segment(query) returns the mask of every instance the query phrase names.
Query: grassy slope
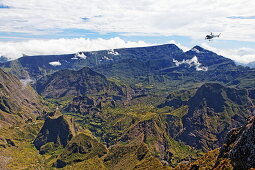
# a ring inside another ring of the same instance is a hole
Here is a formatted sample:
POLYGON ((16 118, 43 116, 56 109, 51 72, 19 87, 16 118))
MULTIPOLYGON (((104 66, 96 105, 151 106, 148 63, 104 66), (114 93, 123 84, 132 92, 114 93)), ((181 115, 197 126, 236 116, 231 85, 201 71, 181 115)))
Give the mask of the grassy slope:
MULTIPOLYGON (((104 144, 110 143, 111 145, 117 142, 122 136, 126 132, 130 129, 136 124, 144 121, 153 119, 159 121, 158 124, 164 124, 165 115, 164 110, 157 109, 155 106, 158 103, 156 101, 160 102, 160 99, 154 99, 154 106, 151 102, 147 101, 145 96, 144 102, 138 101, 139 102, 132 101, 134 105, 128 106, 123 106, 115 108, 110 107, 103 109, 103 111, 100 115, 102 119, 97 119, 90 115, 82 115, 75 113, 67 113, 68 115, 72 115, 76 120, 79 123, 83 126, 91 130, 95 136, 97 136, 104 144)), ((199 154, 199 152, 194 150, 191 148, 177 141, 170 137, 166 134, 165 129, 157 129, 161 133, 163 132, 167 138, 167 139, 171 146, 170 152, 173 153, 173 159, 171 160, 171 164, 175 165, 183 159, 188 159, 189 157, 196 158, 199 154)), ((153 149, 153 146, 150 146, 150 142, 148 141, 149 148, 153 149)), ((152 153, 156 154, 151 150, 152 153)))
MULTIPOLYGON (((14 142, 15 146, 13 146, 5 144, 5 148, 0 148, 1 156, 6 158, 10 158, 7 164, 6 168, 15 169, 33 169, 37 168, 42 169, 46 167, 44 156, 40 155, 33 145, 32 142, 41 127, 43 122, 39 121, 40 122, 26 124, 26 125, 22 124, 7 128, 1 128, 0 131, 0 138, 5 139, 10 139, 14 142)), ((2 158, 1 161, 3 160, 2 158)))

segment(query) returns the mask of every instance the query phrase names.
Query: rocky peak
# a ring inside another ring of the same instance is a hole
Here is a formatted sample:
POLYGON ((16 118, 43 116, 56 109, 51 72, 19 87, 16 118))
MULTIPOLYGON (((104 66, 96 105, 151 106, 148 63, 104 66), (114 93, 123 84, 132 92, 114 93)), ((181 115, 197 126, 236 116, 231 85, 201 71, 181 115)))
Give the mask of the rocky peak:
POLYGON ((199 88, 196 93, 189 101, 189 105, 193 106, 193 108, 200 108, 204 106, 207 106, 214 109, 217 112, 222 112, 223 110, 225 100, 222 94, 224 88, 222 85, 214 83, 206 83, 199 88))
POLYGON ((195 46, 190 50, 198 53, 202 53, 209 52, 209 50, 207 50, 199 46, 195 46))
POLYGON ((206 66, 220 66, 224 65, 225 67, 223 67, 221 68, 226 68, 226 65, 227 66, 231 67, 235 66, 235 62, 230 59, 226 58, 211 51, 205 49, 199 46, 194 46, 192 49, 186 52, 185 51, 186 57, 189 56, 193 57, 196 56, 201 63, 206 66))
POLYGON ((174 44, 165 44, 157 46, 160 48, 163 48, 171 50, 179 53, 183 52, 179 47, 174 44))
POLYGON ((144 143, 142 142, 149 144, 150 147, 154 147, 156 152, 160 153, 159 158, 168 162, 170 161, 172 154, 173 153, 169 152, 170 144, 166 138, 166 136, 163 129, 167 128, 159 122, 162 121, 158 118, 156 119, 152 119, 141 121, 136 124, 131 128, 122 136, 120 140, 121 142, 136 143, 144 143))
POLYGON ((172 99, 170 95, 167 102, 165 102, 162 106, 181 107, 180 111, 172 111, 180 114, 168 118, 170 128, 169 133, 174 137, 181 140, 187 144, 196 148, 202 149, 206 151, 219 147, 224 141, 225 136, 231 128, 239 127, 241 125, 245 122, 247 117, 251 115, 254 111, 254 106, 253 102, 250 98, 247 90, 226 87, 220 84, 214 83, 206 83, 199 88, 188 100, 177 96, 172 99), (173 124, 177 124, 177 122, 182 122, 177 127, 173 126, 173 124))
POLYGON ((8 61, 8 58, 4 56, 0 56, 0 63, 4 63, 8 61))
POLYGON ((199 108, 200 107, 206 106, 210 108, 214 109, 215 112, 222 112, 227 104, 228 101, 233 102, 239 105, 251 105, 250 101, 249 100, 248 92, 246 90, 233 88, 229 88, 217 83, 205 83, 198 89, 196 93, 189 101, 189 105, 199 108))
POLYGON ((38 150, 40 150, 42 146, 47 144, 48 143, 54 143, 54 144, 56 147, 61 146, 66 146, 68 142, 69 141, 70 141, 75 134, 75 128, 73 123, 72 120, 69 120, 62 115, 56 116, 58 115, 55 115, 51 117, 50 116, 46 118, 46 119, 43 126, 40 131, 33 143, 38 150))
POLYGON ((245 126, 239 128, 235 128, 233 129, 227 134, 225 142, 220 152, 219 158, 226 158, 231 159, 233 165, 235 169, 247 169, 254 168, 255 166, 255 140, 254 142, 255 134, 255 118, 253 115, 249 120, 245 126))
POLYGON ((197 45, 198 46, 195 46, 185 53, 190 54, 209 54, 214 52, 205 49, 197 45))
POLYGON ((96 157, 101 157, 107 153, 107 148, 102 144, 98 141, 94 137, 83 133, 79 133, 79 134, 72 138, 72 139, 67 145, 64 149, 64 150, 58 158, 55 164, 56 167, 58 168, 62 168, 67 165, 72 163, 79 162, 96 157))
POLYGON ((41 113, 42 109, 42 105, 41 100, 38 94, 34 91, 30 85, 20 81, 17 77, 0 69, 0 118, 1 116, 0 123, 0 127, 2 126, 1 124, 10 125, 16 122, 21 122, 32 118, 33 119, 41 113))
POLYGON ((107 80, 106 77, 101 74, 98 73, 93 71, 89 68, 86 67, 82 69, 77 71, 69 70, 62 70, 55 73, 51 75, 45 77, 39 80, 36 85, 36 89, 38 93, 45 97, 50 98, 72 97, 77 96, 89 94, 95 94, 100 92, 103 93, 113 93, 117 95, 122 95, 122 89, 115 84, 107 80))

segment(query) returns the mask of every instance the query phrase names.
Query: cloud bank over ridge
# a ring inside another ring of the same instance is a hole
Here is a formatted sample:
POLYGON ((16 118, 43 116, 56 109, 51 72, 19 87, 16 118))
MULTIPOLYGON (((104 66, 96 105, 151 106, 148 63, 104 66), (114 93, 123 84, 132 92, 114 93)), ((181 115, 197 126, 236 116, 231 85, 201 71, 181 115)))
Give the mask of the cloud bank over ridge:
POLYGON ((76 53, 82 51, 93 51, 111 49, 120 48, 151 46, 152 44, 141 41, 125 41, 121 38, 115 37, 116 38, 104 39, 100 38, 96 39, 77 38, 71 39, 61 39, 39 40, 32 40, 16 42, 0 42, 0 56, 4 56, 10 59, 15 59, 23 56, 24 55, 40 55, 61 54, 76 53))
POLYGON ((189 67, 195 67, 196 71, 208 71, 208 67, 202 66, 202 63, 199 62, 197 56, 195 56, 191 59, 189 59, 180 61, 173 59, 173 61, 178 68, 179 66, 185 64, 189 65, 189 67))
MULTIPOLYGON (((142 41, 126 41, 118 37, 114 37, 116 38, 104 39, 100 38, 94 39, 78 38, 68 39, 60 38, 62 39, 36 40, 29 40, 13 42, 0 42, 0 56, 4 56, 11 60, 16 59, 25 55, 46 55, 63 54, 76 53, 82 51, 90 51, 105 50, 109 50, 118 48, 141 47, 156 45, 160 44, 155 44, 149 43, 142 41)), ((215 48, 210 45, 209 43, 203 43, 199 45, 204 48, 212 51, 218 54, 231 59, 239 63, 247 64, 247 63, 255 61, 255 49, 251 48, 246 48, 242 47, 233 49, 215 48)), ((187 47, 183 45, 172 40, 171 39, 168 43, 176 45, 184 51, 188 50, 192 47, 187 47)))

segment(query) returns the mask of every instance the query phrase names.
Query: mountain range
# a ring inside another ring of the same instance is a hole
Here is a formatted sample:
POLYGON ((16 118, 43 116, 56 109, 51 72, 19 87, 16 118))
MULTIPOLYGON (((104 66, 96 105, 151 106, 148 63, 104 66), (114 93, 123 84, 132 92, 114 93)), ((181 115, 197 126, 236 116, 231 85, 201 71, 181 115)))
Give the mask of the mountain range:
POLYGON ((45 76, 64 69, 79 70, 84 67, 88 67, 102 74, 108 78, 113 78, 122 81, 127 84, 132 85, 140 83, 145 87, 153 87, 153 89, 162 89, 166 88, 166 91, 174 89, 177 89, 176 86, 183 86, 189 84, 194 84, 199 83, 202 81, 216 81, 238 86, 243 87, 252 87, 253 83, 251 82, 250 77, 254 77, 254 69, 238 66, 231 60, 212 52, 197 46, 186 52, 184 52, 175 45, 172 44, 159 45, 161 46, 144 47, 121 49, 108 50, 88 52, 80 52, 76 54, 57 55, 37 56, 25 56, 18 59, 1 64, 0 65, 3 69, 12 73, 19 77, 21 79, 29 79, 36 81, 45 76))
POLYGON ((236 65, 234 61, 197 46, 186 52, 171 43, 157 46, 106 50, 87 52, 79 52, 75 54, 32 56, 24 56, 16 60, 0 63, 0 150, 1 156, 0 167, 10 169, 32 169, 36 168, 47 169, 57 168, 70 169, 185 169, 213 168, 246 169, 254 167, 252 160, 254 160, 253 150, 248 152, 248 148, 253 148, 252 140, 255 109, 255 69, 236 65))

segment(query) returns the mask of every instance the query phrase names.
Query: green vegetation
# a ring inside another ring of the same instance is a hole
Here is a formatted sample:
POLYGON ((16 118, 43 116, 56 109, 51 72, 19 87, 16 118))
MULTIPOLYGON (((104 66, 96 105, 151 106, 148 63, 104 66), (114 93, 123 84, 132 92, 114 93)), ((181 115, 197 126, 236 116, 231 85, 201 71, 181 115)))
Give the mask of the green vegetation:
POLYGON ((200 169, 210 169, 225 170, 223 169, 232 170, 233 168, 233 167, 229 159, 217 159, 219 154, 219 149, 215 149, 215 150, 210 151, 203 156, 198 159, 195 161, 190 163, 188 162, 180 164, 175 168, 173 169, 178 170, 184 170, 182 169, 189 170, 189 169, 191 170, 195 168, 200 169))
POLYGON ((43 169, 47 167, 44 157, 44 156, 40 155, 36 149, 33 145, 32 142, 39 131, 41 127, 43 122, 41 121, 31 123, 27 124, 18 124, 14 126, 10 127, 2 128, 0 130, 0 139, 9 139, 13 142, 15 146, 5 144, 5 148, 0 148, 1 157, 0 164, 6 160, 6 167, 12 169, 32 169, 41 168, 43 169))
MULTIPOLYGON (((91 130, 93 134, 97 137, 104 143, 108 146, 113 145, 117 142, 122 140, 123 134, 126 134, 133 129, 140 128, 139 124, 143 122, 152 121, 156 123, 157 125, 155 130, 162 136, 167 136, 165 127, 159 124, 163 124, 165 117, 166 113, 162 114, 162 110, 150 104, 145 104, 139 103, 139 104, 128 106, 114 107, 105 107, 97 118, 95 116, 88 114, 83 115, 76 113, 65 113, 74 117, 77 123, 78 123, 82 126, 87 128, 91 130), (138 127, 134 126, 137 125, 138 127)), ((175 155, 172 159, 172 165, 176 165, 181 160, 186 158, 187 159, 192 157, 194 158, 198 156, 198 152, 191 148, 185 145, 178 142, 171 138, 166 138, 163 140, 167 140, 171 149, 169 151, 175 155)), ((149 146, 151 154, 155 156, 158 154, 162 154, 154 150, 154 146, 153 145, 157 143, 158 137, 151 134, 146 137, 146 141, 143 141, 149 146)), ((185 106, 183 110, 187 110, 185 106)))
POLYGON ((255 73, 253 69, 236 66, 233 61, 196 46, 202 53, 196 53, 192 50, 184 52, 174 45, 164 45, 155 47, 124 49, 118 49, 119 55, 110 56, 107 51, 86 52, 87 59, 72 60, 73 55, 25 57, 2 64, 5 70, 13 73, 21 79, 30 77, 36 80, 34 87, 43 98, 38 95, 29 85, 25 87, 18 79, 0 70, 0 150, 1 156, 0 165, 12 169, 53 169, 57 168, 70 169, 171 169, 195 169, 199 168, 210 169, 233 169, 230 160, 222 157, 218 159, 219 149, 203 153, 221 146, 228 131, 233 127, 237 127, 245 122, 247 117, 253 113, 255 97, 254 84, 255 73), (183 64, 177 67, 173 59, 183 60, 192 58, 195 54, 203 65, 208 67, 208 71, 197 71, 194 67, 183 64), (48 64, 53 58, 62 63, 61 67, 53 67, 48 64), (112 58, 112 60, 103 60, 104 55, 112 58))
POLYGON ((55 164, 56 167, 60 168, 72 163, 79 162, 81 162, 85 160, 92 159, 93 157, 97 157, 99 158, 106 154, 107 152, 107 150, 105 146, 92 137, 87 135, 83 133, 81 133, 72 138, 72 139, 65 148, 58 158, 55 164))

